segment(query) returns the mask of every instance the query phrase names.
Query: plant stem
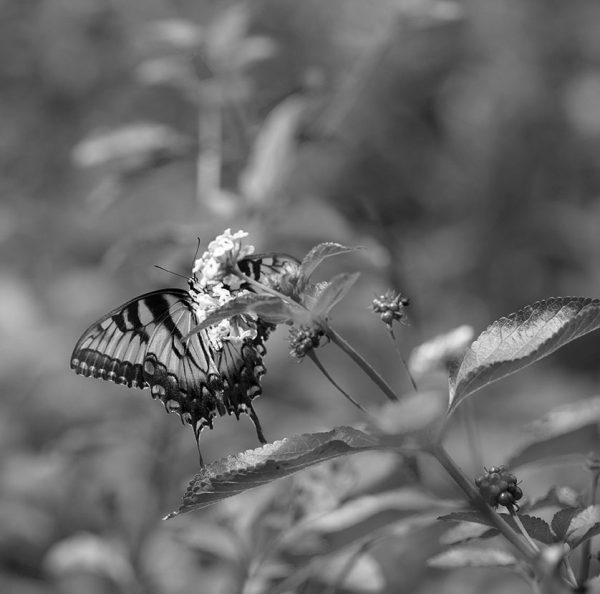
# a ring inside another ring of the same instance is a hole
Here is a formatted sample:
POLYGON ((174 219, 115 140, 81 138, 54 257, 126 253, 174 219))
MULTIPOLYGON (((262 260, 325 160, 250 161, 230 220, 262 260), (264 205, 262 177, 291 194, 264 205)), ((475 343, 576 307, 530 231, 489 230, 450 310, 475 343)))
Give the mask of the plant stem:
POLYGON ((516 512, 514 506, 509 507, 509 512, 513 520, 523 536, 528 543, 532 548, 534 550, 538 553, 540 552, 539 548, 535 542, 531 538, 521 521, 520 518, 516 512))
MULTIPOLYGON (((591 539, 587 539, 583 544, 579 572, 579 580, 578 582, 582 587, 588 579, 591 557, 591 539)), ((588 505, 595 505, 598 490, 598 486, 600 475, 600 468, 597 467, 590 464, 592 473, 592 477, 588 503, 588 505)))
POLYGON ((393 343, 394 347, 409 378, 414 391, 418 393, 418 388, 416 383, 411 373, 402 353, 400 349, 395 335, 391 327, 388 330, 388 331, 393 343))
POLYGON ((474 419, 474 413, 473 402, 468 399, 463 404, 460 413, 465 426, 467 440, 471 454, 475 471, 478 472, 483 468, 483 460, 481 454, 481 445, 477 425, 474 419))
POLYGON ((398 397, 387 383, 371 365, 344 339, 328 325, 325 329, 325 335, 344 352, 360 367, 391 401, 398 401, 398 397))
POLYGON ((535 565, 536 559, 539 552, 531 548, 529 544, 524 542, 519 536, 493 509, 486 504, 470 481, 445 450, 441 444, 436 444, 431 448, 431 452, 466 495, 468 500, 519 552, 523 557, 535 565))
POLYGON ((317 367, 332 384, 335 387, 355 406, 360 410, 367 415, 370 415, 365 408, 348 394, 335 382, 331 376, 326 370, 317 357, 315 352, 312 350, 307 353, 307 355, 314 363, 317 367))

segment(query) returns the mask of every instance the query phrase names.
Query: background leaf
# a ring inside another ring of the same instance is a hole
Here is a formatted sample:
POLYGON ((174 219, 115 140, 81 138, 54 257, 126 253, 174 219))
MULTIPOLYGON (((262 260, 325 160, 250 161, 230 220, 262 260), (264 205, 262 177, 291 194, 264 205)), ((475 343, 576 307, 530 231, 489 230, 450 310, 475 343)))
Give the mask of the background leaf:
POLYGON ((301 275, 306 278, 310 277, 314 271, 324 259, 334 256, 339 255, 357 250, 357 248, 348 247, 338 243, 332 242, 324 242, 313 247, 303 259, 300 268, 301 275))
POLYGON ((517 371, 550 354, 569 342, 598 328, 600 324, 600 300, 583 297, 561 297, 538 302, 506 317, 499 319, 487 328, 468 349, 461 363, 450 374, 450 400, 449 413, 453 412, 466 397, 490 383, 517 371))
MULTIPOLYGON (((537 517, 524 514, 519 514, 520 520, 531 537, 545 544, 552 544, 557 541, 554 535, 553 535, 549 525, 542 519, 537 517)), ((463 521, 479 523, 493 528, 488 519, 477 511, 467 511, 465 512, 455 512, 438 518, 443 521, 463 521)), ((515 530, 519 530, 510 515, 501 512, 500 516, 515 530)), ((494 533, 498 532, 494 528, 494 533)))
POLYGON ((600 533, 600 505, 592 505, 581 511, 573 517, 569 525, 567 533, 567 541, 573 549, 584 541, 600 533))
POLYGON ((500 549, 482 549, 481 547, 469 546, 456 547, 435 556, 428 561, 429 566, 441 569, 453 569, 465 567, 505 567, 517 565, 519 561, 510 553, 500 549))
POLYGON ((334 457, 382 447, 377 438, 350 427, 340 427, 325 433, 306 434, 288 438, 217 461, 204 467, 190 482, 183 498, 183 502, 178 511, 170 513, 168 518, 197 509, 201 509, 216 502, 247 490, 286 476, 334 457))
POLYGON ((599 444, 598 426, 600 422, 600 397, 597 396, 555 408, 539 419, 527 425, 524 430, 528 438, 527 443, 519 448, 510 458, 507 464, 511 467, 520 466, 550 456, 554 458, 562 455, 577 454, 582 455, 599 444), (581 446, 584 442, 589 444, 589 448, 585 449, 581 446))

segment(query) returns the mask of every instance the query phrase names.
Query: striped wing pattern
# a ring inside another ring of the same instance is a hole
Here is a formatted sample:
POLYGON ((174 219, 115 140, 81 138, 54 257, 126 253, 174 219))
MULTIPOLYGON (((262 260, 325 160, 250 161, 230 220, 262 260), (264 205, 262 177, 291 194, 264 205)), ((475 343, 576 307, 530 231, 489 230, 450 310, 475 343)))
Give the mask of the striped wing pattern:
MULTIPOLYGON (((213 418, 217 415, 247 413, 256 425, 259 441, 266 442, 258 419, 252 405, 252 399, 261 394, 260 380, 265 371, 262 358, 266 351, 264 344, 273 326, 258 319, 258 337, 240 344, 226 341, 221 351, 212 350, 205 330, 184 341, 183 339, 199 322, 194 310, 192 298, 187 291, 173 288, 150 292, 133 299, 111 311, 86 330, 75 346, 71 359, 71 368, 80 375, 97 378, 140 389, 149 388, 153 397, 161 400, 167 411, 178 413, 184 422, 192 426, 197 439, 204 426, 212 427, 213 418)), ((250 257, 238 263, 242 272, 252 278, 276 287, 278 275, 289 266, 298 265, 294 258, 277 254, 263 254, 250 257)))
POLYGON ((142 295, 113 310, 85 331, 75 347, 71 359, 71 367, 79 374, 142 389, 150 388, 152 396, 161 400, 167 411, 179 413, 183 421, 193 426, 197 439, 203 427, 212 427, 212 420, 216 415, 248 413, 256 424, 260 440, 264 440, 260 426, 251 404, 251 399, 260 394, 260 379, 265 370, 262 364, 263 345, 261 337, 241 345, 227 343, 220 353, 211 352, 205 333, 196 334, 184 343, 183 338, 198 322, 188 292, 180 289, 165 289, 142 295))

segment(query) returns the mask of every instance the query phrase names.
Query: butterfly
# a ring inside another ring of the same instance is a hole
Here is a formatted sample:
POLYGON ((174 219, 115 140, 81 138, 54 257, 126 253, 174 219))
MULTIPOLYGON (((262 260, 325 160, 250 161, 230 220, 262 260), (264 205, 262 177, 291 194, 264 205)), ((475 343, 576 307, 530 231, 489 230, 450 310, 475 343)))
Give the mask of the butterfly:
MULTIPOLYGON (((213 428, 213 420, 217 415, 234 414, 239 419, 241 413, 248 414, 255 425, 259 442, 267 443, 251 400, 261 394, 261 378, 265 371, 262 359, 266 352, 264 344, 274 326, 258 318, 256 322, 256 335, 236 342, 224 340, 220 348, 216 348, 207 329, 187 336, 199 323, 194 296, 196 278, 189 278, 190 290, 170 288, 145 293, 110 311, 87 329, 78 341, 71 356, 71 367, 78 374, 141 389, 149 388, 152 396, 163 403, 167 411, 179 414, 183 422, 192 426, 197 443, 203 427, 213 428)), ((240 260, 238 265, 243 275, 275 288, 279 278, 299 264, 295 258, 281 254, 256 254, 240 260)), ((242 288, 253 290, 251 284, 243 283, 242 288)))

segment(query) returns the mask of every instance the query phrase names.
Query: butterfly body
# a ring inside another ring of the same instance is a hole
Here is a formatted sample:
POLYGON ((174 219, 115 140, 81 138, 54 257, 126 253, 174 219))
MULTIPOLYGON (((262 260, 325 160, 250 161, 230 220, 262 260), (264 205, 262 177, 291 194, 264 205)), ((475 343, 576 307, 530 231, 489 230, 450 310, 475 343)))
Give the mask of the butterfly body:
MULTIPOLYGON (((208 328, 189 336, 190 331, 200 323, 197 298, 201 291, 196 288, 195 278, 190 278, 190 291, 174 288, 158 290, 141 295, 112 310, 85 331, 75 346, 71 359, 71 367, 78 374, 105 380, 135 388, 150 389, 152 397, 160 400, 168 411, 179 414, 183 422, 191 425, 197 438, 204 427, 212 427, 216 415, 235 414, 238 419, 241 413, 249 414, 255 425, 260 442, 265 442, 260 424, 252 405, 252 400, 261 394, 260 380, 265 371, 262 359, 266 351, 264 344, 273 326, 260 319, 253 321, 256 330, 253 336, 246 336, 239 340, 216 341, 208 328)), ((272 254, 251 256, 238 262, 240 270, 250 278, 274 286, 278 275, 291 266, 296 266, 296 260, 286 256, 272 254)))

